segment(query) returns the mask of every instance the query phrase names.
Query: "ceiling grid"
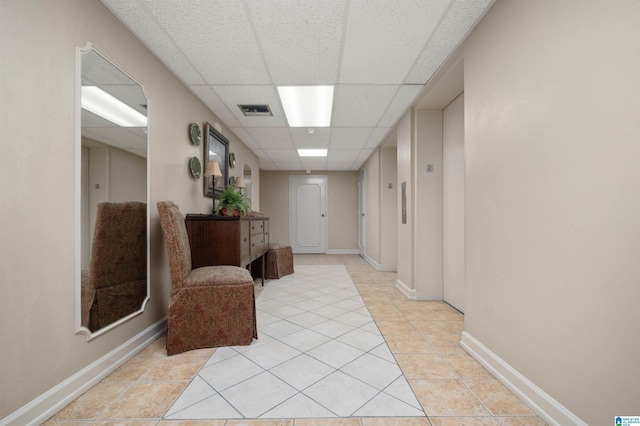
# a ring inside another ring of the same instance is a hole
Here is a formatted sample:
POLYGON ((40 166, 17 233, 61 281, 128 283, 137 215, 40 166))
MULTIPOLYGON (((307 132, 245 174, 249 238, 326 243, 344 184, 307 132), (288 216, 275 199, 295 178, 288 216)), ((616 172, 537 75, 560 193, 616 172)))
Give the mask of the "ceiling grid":
POLYGON ((105 5, 258 156, 262 170, 358 170, 395 124, 418 98, 425 85, 492 4, 492 0, 323 0, 309 2, 290 0, 199 0, 177 1, 137 0, 101 0, 105 5), (334 85, 334 95, 331 128, 289 128, 278 94, 277 85, 334 85), (273 116, 244 116, 238 104, 268 104, 273 116), (327 148, 327 158, 300 158, 298 149, 327 148))

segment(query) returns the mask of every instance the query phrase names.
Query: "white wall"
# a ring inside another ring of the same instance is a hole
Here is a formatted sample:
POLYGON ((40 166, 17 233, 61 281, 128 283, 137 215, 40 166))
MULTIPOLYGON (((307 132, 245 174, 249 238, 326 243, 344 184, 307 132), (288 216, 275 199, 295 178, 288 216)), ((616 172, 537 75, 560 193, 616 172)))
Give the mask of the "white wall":
MULTIPOLYGON (((18 1, 0 1, 0 92, 0 200, 0 334, 3 346, 0 368, 0 419, 4 418, 91 364, 166 316, 170 284, 167 260, 155 205, 159 200, 173 200, 186 212, 208 212, 211 200, 203 196, 203 181, 190 178, 187 159, 204 153, 189 143, 187 130, 190 122, 215 122, 218 118, 193 95, 97 0, 40 0, 18 1), (141 83, 149 100, 149 140, 151 227, 150 244, 151 298, 143 314, 90 341, 75 332, 75 309, 77 270, 75 259, 76 224, 75 220, 76 180, 76 51, 89 41, 141 83)), ((239 164, 247 162, 257 171, 257 160, 223 124, 223 132, 230 140, 230 150, 236 151, 239 164)), ((255 177, 253 184, 259 189, 259 182, 255 177)))
POLYGON ((466 332, 589 425, 613 424, 614 416, 639 414, 640 344, 638 333, 640 322, 640 166, 640 1, 538 1, 498 1, 471 34, 464 46, 467 242, 467 290, 465 324, 466 332))

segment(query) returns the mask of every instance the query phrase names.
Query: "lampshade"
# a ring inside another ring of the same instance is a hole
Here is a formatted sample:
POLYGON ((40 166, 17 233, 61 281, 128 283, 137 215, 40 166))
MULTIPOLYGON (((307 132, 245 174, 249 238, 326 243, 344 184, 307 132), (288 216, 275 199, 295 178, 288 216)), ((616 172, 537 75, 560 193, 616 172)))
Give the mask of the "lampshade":
POLYGON ((235 187, 238 188, 246 188, 246 183, 245 185, 244 178, 242 177, 237 177, 235 181, 235 187))
POLYGON ((218 162, 216 161, 210 161, 206 164, 204 176, 222 176, 222 173, 218 162))

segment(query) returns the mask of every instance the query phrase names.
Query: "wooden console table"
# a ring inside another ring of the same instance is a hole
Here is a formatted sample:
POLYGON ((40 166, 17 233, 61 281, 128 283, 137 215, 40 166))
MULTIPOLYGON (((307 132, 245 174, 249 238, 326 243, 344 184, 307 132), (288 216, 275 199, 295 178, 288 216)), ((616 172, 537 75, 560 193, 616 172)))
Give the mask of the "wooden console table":
POLYGON ((199 214, 187 214, 185 221, 190 244, 192 263, 192 269, 204 266, 229 265, 247 267, 257 260, 261 258, 261 278, 264 285, 265 262, 264 258, 269 246, 269 218, 261 217, 229 217, 199 214))

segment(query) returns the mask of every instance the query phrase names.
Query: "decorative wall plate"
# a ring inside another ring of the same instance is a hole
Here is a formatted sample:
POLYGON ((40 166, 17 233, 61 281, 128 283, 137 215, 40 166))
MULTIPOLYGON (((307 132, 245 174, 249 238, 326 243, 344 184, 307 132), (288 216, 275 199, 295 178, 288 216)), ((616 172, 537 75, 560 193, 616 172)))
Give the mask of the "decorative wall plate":
POLYGON ((234 168, 236 165, 236 160, 235 155, 233 152, 229 154, 229 164, 231 168, 234 168))
POLYGON ((193 177, 197 179, 201 176, 202 170, 201 164, 199 158, 194 156, 189 161, 189 163, 190 171, 193 177))
POLYGON ((236 178, 234 176, 230 176, 232 177, 229 177, 228 183, 231 185, 235 186, 236 178))
POLYGON ((189 133, 192 144, 196 146, 199 146, 201 142, 201 131, 199 125, 196 123, 191 123, 189 127, 189 133))

